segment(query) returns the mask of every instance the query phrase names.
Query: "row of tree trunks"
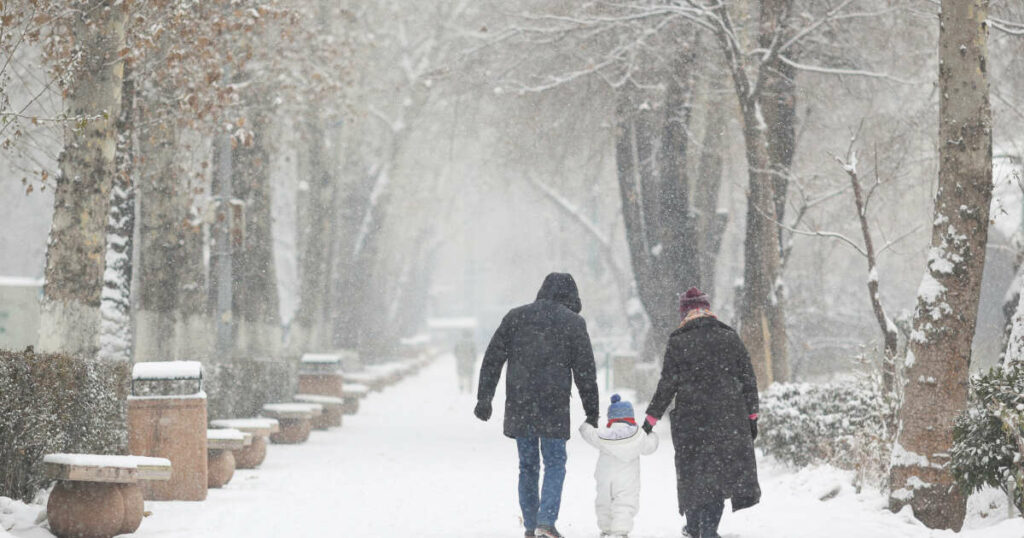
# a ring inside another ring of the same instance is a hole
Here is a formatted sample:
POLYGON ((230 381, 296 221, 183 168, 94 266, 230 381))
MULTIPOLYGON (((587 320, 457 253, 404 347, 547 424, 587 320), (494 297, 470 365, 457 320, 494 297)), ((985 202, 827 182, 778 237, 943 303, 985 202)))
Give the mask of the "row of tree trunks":
POLYGON ((65 147, 59 159, 59 169, 54 196, 54 212, 47 250, 39 342, 40 349, 93 356, 99 351, 100 307, 106 256, 106 236, 111 190, 116 173, 117 121, 120 114, 124 63, 119 56, 125 45, 126 6, 107 0, 93 0, 84 4, 73 16, 71 27, 73 40, 81 51, 81 64, 75 72, 75 79, 65 98, 69 118, 83 118, 83 124, 71 121, 65 129, 65 147))
POLYGON ((890 475, 891 486, 890 507, 896 511, 909 503, 916 517, 931 528, 961 529, 966 509, 966 500, 954 482, 948 467, 954 419, 965 408, 968 392, 968 377, 986 247, 992 188, 992 145, 987 62, 987 0, 942 0, 939 27, 939 177, 928 266, 919 289, 906 363, 906 381, 890 475))

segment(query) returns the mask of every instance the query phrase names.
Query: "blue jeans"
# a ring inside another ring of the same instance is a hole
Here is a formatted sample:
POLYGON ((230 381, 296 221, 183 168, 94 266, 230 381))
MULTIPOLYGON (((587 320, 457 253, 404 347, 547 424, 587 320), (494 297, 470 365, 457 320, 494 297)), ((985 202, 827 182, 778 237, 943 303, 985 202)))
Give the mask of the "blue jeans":
POLYGON ((520 470, 518 488, 520 505, 523 515, 524 527, 528 530, 533 530, 539 525, 554 526, 558 516, 565 473, 566 455, 566 440, 547 438, 516 438, 520 470), (542 454, 544 465, 544 481, 539 494, 538 487, 542 454))

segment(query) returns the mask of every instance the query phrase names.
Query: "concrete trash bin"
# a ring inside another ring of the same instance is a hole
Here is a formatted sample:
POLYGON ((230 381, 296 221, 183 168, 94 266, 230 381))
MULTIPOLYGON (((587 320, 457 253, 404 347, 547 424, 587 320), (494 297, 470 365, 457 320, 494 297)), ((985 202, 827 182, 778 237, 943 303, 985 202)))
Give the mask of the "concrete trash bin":
POLYGON ((298 392, 304 394, 329 396, 339 398, 343 396, 343 376, 341 370, 342 355, 320 353, 322 354, 307 353, 300 358, 300 367, 298 375, 298 392))
POLYGON ((171 461, 173 467, 170 480, 163 482, 145 482, 141 485, 144 498, 148 500, 170 500, 201 501, 206 499, 208 486, 207 437, 207 398, 202 389, 202 365, 196 361, 173 361, 169 362, 145 362, 134 364, 132 381, 132 392, 128 400, 128 416, 129 452, 134 455, 165 458, 171 461), (137 394, 141 385, 150 382, 169 385, 181 381, 195 382, 197 390, 190 394, 137 394))

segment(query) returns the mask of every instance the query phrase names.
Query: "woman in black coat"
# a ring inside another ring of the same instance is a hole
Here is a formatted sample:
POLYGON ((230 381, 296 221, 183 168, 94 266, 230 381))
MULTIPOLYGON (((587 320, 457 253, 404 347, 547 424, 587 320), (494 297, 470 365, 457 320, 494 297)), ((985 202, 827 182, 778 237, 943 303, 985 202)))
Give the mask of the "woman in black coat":
POLYGON ((709 297, 692 287, 680 300, 681 324, 670 336, 657 389, 648 408, 645 430, 649 431, 675 399, 675 407, 671 412, 671 430, 675 456, 679 510, 686 519, 683 535, 695 538, 720 538, 717 529, 727 497, 734 511, 753 506, 759 502, 760 496, 753 442, 757 434, 758 398, 756 380, 746 348, 734 330, 718 320, 710 310, 709 297))

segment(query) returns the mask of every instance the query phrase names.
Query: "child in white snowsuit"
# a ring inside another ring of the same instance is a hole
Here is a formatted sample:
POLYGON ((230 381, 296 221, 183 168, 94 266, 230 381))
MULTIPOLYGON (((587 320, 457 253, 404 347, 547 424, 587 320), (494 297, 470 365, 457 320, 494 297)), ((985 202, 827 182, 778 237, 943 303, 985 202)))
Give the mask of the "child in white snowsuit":
POLYGON ((627 537, 633 526, 633 519, 638 511, 640 484, 640 456, 652 454, 658 448, 659 440, 656 433, 647 433, 636 425, 631 402, 623 401, 617 393, 611 397, 612 404, 608 408, 608 424, 602 428, 597 428, 585 423, 580 426, 580 433, 586 441, 600 450, 595 476, 597 485, 596 512, 602 537, 627 537))

